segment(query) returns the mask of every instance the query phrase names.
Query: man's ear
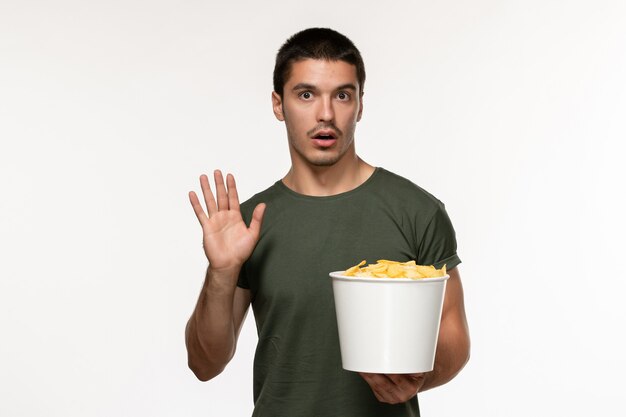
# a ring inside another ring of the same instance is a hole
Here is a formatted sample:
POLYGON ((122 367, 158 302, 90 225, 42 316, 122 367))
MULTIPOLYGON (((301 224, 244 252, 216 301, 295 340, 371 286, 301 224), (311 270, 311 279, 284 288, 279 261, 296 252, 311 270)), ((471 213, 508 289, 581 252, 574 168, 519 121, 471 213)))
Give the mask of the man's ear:
POLYGON ((357 117, 357 122, 361 120, 363 109, 363 96, 364 92, 362 92, 360 93, 359 102, 359 109, 357 117))
POLYGON ((285 120, 283 110, 282 99, 278 93, 274 91, 272 93, 272 105, 275 116, 279 121, 283 121, 285 120))

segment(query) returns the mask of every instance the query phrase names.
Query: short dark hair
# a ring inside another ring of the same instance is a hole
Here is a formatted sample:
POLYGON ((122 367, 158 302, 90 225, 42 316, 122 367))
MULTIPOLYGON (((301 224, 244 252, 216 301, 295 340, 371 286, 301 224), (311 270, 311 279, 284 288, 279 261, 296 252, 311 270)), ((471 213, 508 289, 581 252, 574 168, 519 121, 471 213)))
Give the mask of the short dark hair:
POLYGON ((310 28, 299 32, 290 37, 280 48, 277 55, 273 76, 274 91, 282 97, 284 85, 290 74, 292 63, 306 59, 320 59, 332 61, 344 61, 355 66, 360 90, 362 94, 365 80, 365 72, 363 60, 359 51, 347 37, 329 28, 310 28))

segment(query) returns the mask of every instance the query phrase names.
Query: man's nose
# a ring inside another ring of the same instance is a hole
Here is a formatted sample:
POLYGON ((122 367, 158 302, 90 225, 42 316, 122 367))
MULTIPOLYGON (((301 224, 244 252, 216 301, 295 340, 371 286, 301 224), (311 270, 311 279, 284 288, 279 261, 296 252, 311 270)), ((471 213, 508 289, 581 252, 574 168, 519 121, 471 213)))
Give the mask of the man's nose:
POLYGON ((323 97, 319 102, 318 114, 317 117, 318 121, 328 122, 334 120, 334 111, 332 99, 329 97, 323 97))

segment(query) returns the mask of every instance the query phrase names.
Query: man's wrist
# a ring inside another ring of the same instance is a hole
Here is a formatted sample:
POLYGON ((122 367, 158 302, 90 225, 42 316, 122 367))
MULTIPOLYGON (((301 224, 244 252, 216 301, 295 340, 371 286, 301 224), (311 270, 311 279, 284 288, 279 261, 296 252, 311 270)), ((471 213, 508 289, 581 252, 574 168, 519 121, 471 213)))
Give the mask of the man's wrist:
POLYGON ((436 381, 437 377, 437 371, 436 366, 432 371, 426 372, 422 374, 423 378, 422 384, 421 385, 418 390, 418 393, 421 392, 425 391, 438 385, 435 381, 436 381))
POLYGON ((232 294, 235 290, 237 285, 239 274, 241 270, 241 266, 219 269, 212 268, 209 265, 205 281, 205 286, 208 291, 219 294, 223 293, 226 294, 232 294))

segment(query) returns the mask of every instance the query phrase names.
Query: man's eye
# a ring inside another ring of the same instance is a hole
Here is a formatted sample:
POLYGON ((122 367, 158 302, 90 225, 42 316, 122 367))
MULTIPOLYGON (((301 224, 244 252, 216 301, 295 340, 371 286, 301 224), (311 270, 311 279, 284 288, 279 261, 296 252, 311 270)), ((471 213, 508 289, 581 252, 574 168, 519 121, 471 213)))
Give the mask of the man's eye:
POLYGON ((343 101, 348 100, 350 99, 350 95, 347 93, 345 92, 341 92, 337 94, 337 97, 338 99, 343 101))
POLYGON ((302 98, 306 100, 308 100, 313 97, 312 96, 311 92, 306 91, 300 94, 301 99, 302 98))

